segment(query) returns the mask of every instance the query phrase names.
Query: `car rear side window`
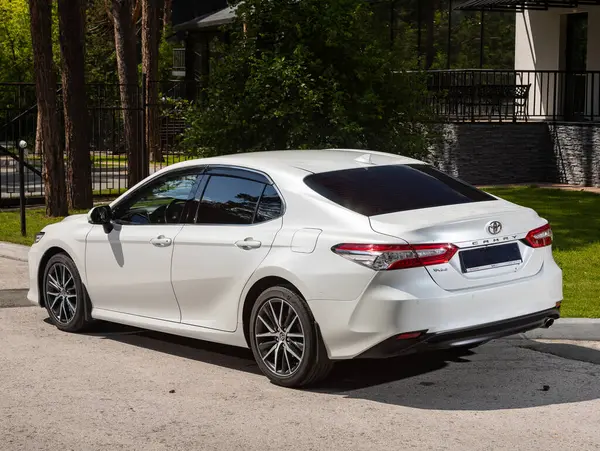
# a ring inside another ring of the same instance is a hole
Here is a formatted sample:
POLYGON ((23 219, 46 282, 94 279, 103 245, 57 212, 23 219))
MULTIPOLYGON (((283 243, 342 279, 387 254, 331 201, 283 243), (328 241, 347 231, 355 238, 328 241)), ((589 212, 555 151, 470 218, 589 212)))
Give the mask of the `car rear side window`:
POLYGON ((272 185, 267 185, 261 197, 254 222, 257 223, 265 222, 279 217, 282 213, 283 207, 283 203, 276 189, 272 185))
POLYGON ((475 202, 496 200, 493 196, 448 175, 428 165, 393 165, 377 166, 320 173, 307 176, 304 180, 309 187, 324 197, 346 208, 366 216, 371 216, 420 209, 475 202))
POLYGON ((196 224, 224 224, 235 225, 252 224, 257 205, 265 186, 264 184, 256 181, 241 178, 225 176, 210 176, 201 200, 196 217, 196 224))

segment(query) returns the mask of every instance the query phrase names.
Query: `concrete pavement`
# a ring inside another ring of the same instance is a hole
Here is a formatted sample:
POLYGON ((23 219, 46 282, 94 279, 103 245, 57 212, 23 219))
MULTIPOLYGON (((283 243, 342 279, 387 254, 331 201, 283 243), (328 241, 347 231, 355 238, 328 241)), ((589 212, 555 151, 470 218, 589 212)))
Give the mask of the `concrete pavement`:
POLYGON ((0 308, 5 307, 14 307, 27 306, 31 305, 26 298, 27 292, 29 285, 27 255, 29 247, 8 243, 0 242, 0 308))
MULTIPOLYGON (((599 366, 573 358, 549 353, 557 343, 546 343, 550 350, 528 349, 528 341, 495 341, 467 355, 405 359, 376 362, 347 362, 338 366, 329 381, 319 388, 303 391, 275 387, 262 376, 248 351, 121 327, 101 325, 88 335, 62 333, 46 322, 46 314, 41 308, 0 309, 0 382, 3 391, 0 400, 2 448, 8 451, 62 449, 85 450, 285 450, 398 450, 410 449, 451 450, 533 450, 598 449, 600 442, 600 401, 599 366)), ((574 346, 592 361, 600 352, 580 342, 574 346)))

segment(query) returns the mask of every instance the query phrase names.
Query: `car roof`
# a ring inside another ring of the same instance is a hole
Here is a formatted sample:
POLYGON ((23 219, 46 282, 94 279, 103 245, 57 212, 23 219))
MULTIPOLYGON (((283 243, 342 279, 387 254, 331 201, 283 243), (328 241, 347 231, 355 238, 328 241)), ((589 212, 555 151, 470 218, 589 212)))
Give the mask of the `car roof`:
POLYGON ((320 150, 292 150, 239 153, 215 157, 189 160, 173 166, 183 167, 203 164, 240 166, 263 171, 268 173, 289 170, 300 170, 312 173, 317 173, 376 165, 413 164, 424 164, 424 162, 403 156, 375 151, 354 149, 324 149, 320 150))

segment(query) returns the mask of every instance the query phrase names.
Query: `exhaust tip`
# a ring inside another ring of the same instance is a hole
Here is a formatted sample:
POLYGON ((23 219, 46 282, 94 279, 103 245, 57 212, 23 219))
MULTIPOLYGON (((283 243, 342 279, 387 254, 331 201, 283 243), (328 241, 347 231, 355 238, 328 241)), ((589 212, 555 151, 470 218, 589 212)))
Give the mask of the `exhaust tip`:
POLYGON ((549 328, 553 325, 555 320, 552 318, 546 318, 543 324, 543 328, 549 328))

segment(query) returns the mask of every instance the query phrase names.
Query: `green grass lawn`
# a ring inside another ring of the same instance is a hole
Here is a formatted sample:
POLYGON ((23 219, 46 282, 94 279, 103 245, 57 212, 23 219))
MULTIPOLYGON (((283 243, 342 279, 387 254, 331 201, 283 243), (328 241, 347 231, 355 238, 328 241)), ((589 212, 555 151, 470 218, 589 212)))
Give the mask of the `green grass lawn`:
MULTIPOLYGON (((4 241, 27 245, 33 244, 36 233, 43 229, 45 226, 62 220, 64 218, 48 218, 45 214, 45 209, 37 208, 27 209, 26 222, 27 236, 23 237, 20 232, 20 214, 18 209, 4 210, 0 210, 0 241, 4 241)), ((75 213, 84 213, 84 211, 80 211, 75 213)))
MULTIPOLYGON (((562 312, 565 317, 600 317, 600 195, 576 191, 569 191, 525 187, 523 188, 491 188, 485 190, 515 203, 533 208, 543 217, 550 221, 554 231, 554 256, 564 273, 564 299, 562 312)), ((20 237, 19 210, 0 211, 0 241, 7 241, 30 245, 36 233, 47 224, 59 221, 60 218, 46 218, 43 209, 30 209, 27 216, 28 237, 20 237)))

